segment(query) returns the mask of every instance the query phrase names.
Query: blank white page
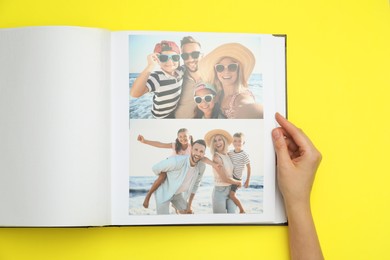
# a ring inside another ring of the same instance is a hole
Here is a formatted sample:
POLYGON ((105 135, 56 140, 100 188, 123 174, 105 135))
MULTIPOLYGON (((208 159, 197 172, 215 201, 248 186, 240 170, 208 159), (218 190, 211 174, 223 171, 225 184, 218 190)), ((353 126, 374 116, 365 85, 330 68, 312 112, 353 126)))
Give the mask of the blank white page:
POLYGON ((110 196, 110 101, 110 33, 104 30, 69 27, 33 27, 31 28, 9 29, 0 30, 0 226, 84 226, 109 224, 110 196))

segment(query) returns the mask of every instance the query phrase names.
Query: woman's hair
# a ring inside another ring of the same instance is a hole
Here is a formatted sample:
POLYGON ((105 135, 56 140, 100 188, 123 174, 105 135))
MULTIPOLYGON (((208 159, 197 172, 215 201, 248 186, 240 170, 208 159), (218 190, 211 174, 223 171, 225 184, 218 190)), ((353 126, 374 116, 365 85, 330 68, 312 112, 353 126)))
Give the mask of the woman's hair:
POLYGON ((217 134, 211 137, 210 147, 210 151, 212 155, 213 154, 214 155, 216 151, 214 145, 214 141, 217 136, 219 136, 223 139, 224 143, 224 151, 222 152, 226 153, 228 149, 227 140, 224 135, 219 134, 217 134))
MULTIPOLYGON (((176 138, 175 143, 175 151, 177 155, 182 149, 182 145, 179 141, 178 138, 176 138)), ((177 135, 180 135, 178 134, 184 132, 188 132, 188 130, 186 128, 182 128, 178 130, 177 135)), ((193 139, 191 135, 190 138, 189 136, 191 147, 193 144, 193 139)))

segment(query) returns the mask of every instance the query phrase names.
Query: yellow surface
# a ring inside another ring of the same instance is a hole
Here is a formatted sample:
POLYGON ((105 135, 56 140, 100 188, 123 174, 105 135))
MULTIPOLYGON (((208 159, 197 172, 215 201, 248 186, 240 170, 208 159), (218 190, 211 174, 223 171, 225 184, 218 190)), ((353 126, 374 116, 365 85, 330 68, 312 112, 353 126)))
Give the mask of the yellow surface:
MULTIPOLYGON (((312 208, 324 254, 327 259, 390 259, 390 169, 389 165, 390 131, 390 10, 388 0, 341 1, 337 0, 296 1, 290 0, 260 1, 238 0, 212 1, 207 0, 191 1, 149 1, 36 0, 32 1, 0 0, 0 28, 37 25, 72 25, 100 27, 116 30, 220 31, 227 32, 282 33, 288 34, 288 102, 289 118, 306 131, 323 154, 324 159, 318 173, 312 194, 312 208)), ((238 259, 288 259, 287 228, 275 226, 211 227, 144 227, 51 229, 0 228, 0 259, 238 259)))

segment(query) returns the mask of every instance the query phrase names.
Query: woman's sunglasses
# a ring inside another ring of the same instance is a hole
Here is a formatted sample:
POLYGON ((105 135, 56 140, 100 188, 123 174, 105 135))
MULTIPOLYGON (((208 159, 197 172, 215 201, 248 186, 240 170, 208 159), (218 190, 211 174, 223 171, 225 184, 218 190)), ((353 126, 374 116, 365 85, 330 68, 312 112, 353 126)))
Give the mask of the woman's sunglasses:
POLYGON ((194 51, 190 53, 182 53, 181 56, 183 60, 188 60, 190 56, 194 59, 198 59, 201 53, 198 51, 194 51))
POLYGON ((159 55, 158 56, 158 57, 160 61, 161 62, 165 63, 166 61, 167 63, 170 58, 173 62, 178 62, 180 59, 180 55, 176 54, 161 54, 159 55))
POLYGON ((237 71, 239 65, 237 64, 239 63, 231 63, 226 66, 221 64, 216 64, 215 66, 215 70, 220 73, 224 71, 226 69, 228 69, 229 72, 233 72, 237 71))
POLYGON ((213 94, 208 94, 202 97, 200 96, 194 96, 194 100, 196 104, 201 104, 203 100, 204 101, 207 103, 211 102, 213 100, 214 96, 213 94))

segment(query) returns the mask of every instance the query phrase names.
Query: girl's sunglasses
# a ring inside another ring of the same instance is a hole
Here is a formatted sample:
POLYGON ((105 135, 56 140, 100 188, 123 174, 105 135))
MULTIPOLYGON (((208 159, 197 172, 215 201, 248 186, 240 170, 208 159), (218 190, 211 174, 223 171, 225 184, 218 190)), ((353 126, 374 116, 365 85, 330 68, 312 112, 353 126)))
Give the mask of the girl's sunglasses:
POLYGON ((208 94, 202 97, 200 96, 194 96, 194 100, 196 104, 201 104, 203 100, 204 101, 207 103, 211 102, 213 100, 214 96, 213 94, 208 94))
POLYGON ((183 60, 188 60, 190 56, 194 59, 198 59, 201 53, 198 51, 194 51, 190 53, 182 53, 181 56, 183 60))
POLYGON ((238 63, 232 63, 225 66, 221 64, 216 64, 215 66, 215 70, 219 73, 223 72, 226 69, 228 69, 229 72, 236 72, 238 68, 238 63))
POLYGON ((161 62, 165 63, 166 61, 167 63, 170 58, 173 62, 178 62, 180 59, 180 55, 176 54, 168 54, 170 55, 165 54, 161 54, 159 55, 158 56, 158 57, 160 61, 161 62))

